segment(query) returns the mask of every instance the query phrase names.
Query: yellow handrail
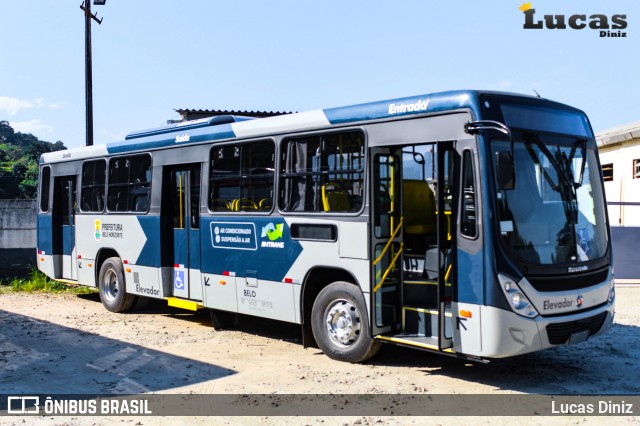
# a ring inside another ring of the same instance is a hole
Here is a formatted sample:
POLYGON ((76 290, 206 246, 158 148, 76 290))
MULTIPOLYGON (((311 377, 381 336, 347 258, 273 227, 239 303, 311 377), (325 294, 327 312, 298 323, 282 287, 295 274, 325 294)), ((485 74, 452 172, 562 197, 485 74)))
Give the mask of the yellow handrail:
POLYGON ((394 257, 389 265, 389 266, 381 278, 380 282, 374 287, 373 291, 374 293, 378 291, 383 284, 395 263, 402 252, 405 244, 401 244, 399 249, 397 253, 394 257))
POLYGON ((398 225, 395 230, 392 234, 387 243, 378 257, 373 261, 373 265, 376 265, 382 258, 385 254, 392 242, 401 228, 403 223, 403 217, 401 217, 398 225))

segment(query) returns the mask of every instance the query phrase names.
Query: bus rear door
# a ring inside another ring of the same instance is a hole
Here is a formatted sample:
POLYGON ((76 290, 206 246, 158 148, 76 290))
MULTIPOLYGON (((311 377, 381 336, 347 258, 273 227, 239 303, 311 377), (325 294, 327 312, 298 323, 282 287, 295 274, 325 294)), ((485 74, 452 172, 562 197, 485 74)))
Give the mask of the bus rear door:
POLYGON ((202 300, 202 289, 200 283, 200 266, 201 262, 200 241, 200 188, 201 168, 200 164, 193 164, 170 169, 170 182, 164 194, 165 203, 168 199, 168 210, 172 212, 173 260, 172 291, 171 295, 176 297, 193 300, 202 300))
POLYGON ((75 219, 76 197, 76 188, 77 176, 63 176, 55 177, 54 189, 53 212, 53 248, 55 277, 70 280, 77 280, 77 266, 75 236, 75 219))

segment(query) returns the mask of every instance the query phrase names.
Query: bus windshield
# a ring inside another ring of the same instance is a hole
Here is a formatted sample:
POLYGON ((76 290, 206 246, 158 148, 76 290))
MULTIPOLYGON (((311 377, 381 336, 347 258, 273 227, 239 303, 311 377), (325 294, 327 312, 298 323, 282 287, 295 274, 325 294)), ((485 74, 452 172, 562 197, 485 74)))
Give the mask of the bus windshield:
MULTIPOLYGON (((499 189, 497 195, 501 238, 516 256, 532 265, 558 265, 575 264, 605 257, 608 245, 603 192, 595 148, 582 139, 528 133, 516 136, 514 147, 514 160, 516 180, 514 189, 499 189)), ((511 142, 504 140, 492 140, 492 153, 511 150, 511 142)), ((497 156, 493 155, 494 163, 497 156)))

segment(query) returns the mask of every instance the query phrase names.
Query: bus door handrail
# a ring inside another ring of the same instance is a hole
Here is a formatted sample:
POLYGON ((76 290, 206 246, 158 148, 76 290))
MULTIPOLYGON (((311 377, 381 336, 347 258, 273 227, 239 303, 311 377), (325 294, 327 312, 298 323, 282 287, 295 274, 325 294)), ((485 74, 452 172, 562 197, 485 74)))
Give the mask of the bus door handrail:
POLYGON ((373 262, 374 267, 377 263, 379 263, 382 258, 385 254, 392 242, 395 238, 401 228, 403 224, 404 217, 401 217, 397 227, 396 228, 393 232, 381 253, 380 254, 373 262))
MULTIPOLYGON (((390 263, 388 267, 385 271, 380 280, 376 285, 373 290, 374 293, 378 291, 385 281, 391 270, 395 264, 403 250, 405 244, 401 243, 398 251, 390 263)), ((403 223, 403 217, 401 217, 398 225, 390 237, 388 241, 378 257, 372 262, 374 266, 379 263, 402 227, 403 223)))

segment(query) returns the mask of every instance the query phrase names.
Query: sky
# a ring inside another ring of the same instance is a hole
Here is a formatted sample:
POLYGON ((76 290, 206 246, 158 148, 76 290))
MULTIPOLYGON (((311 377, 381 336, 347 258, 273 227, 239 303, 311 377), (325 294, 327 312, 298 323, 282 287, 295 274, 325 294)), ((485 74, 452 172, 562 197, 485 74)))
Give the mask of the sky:
MULTIPOLYGON (((305 111, 459 89, 482 89, 534 94, 580 108, 587 113, 596 132, 640 120, 640 54, 640 3, 636 0, 530 0, 536 22, 544 20, 543 15, 583 15, 626 15, 625 38, 600 37, 597 29, 524 29, 525 15, 520 9, 524 2, 512 0, 404 0, 400 1, 364 0, 233 0, 107 0, 106 5, 91 8, 104 22, 92 24, 94 132, 94 144, 119 141, 132 131, 161 126, 178 117, 175 108, 277 111, 305 111)), ((79 0, 0 0, 0 120, 7 120, 14 129, 51 142, 61 141, 69 148, 85 145, 84 17, 79 0)))

